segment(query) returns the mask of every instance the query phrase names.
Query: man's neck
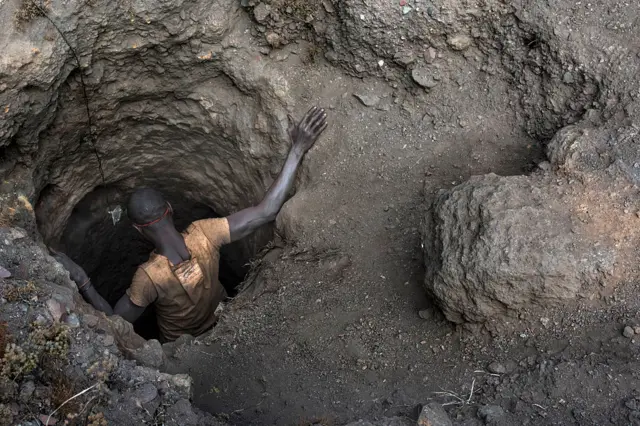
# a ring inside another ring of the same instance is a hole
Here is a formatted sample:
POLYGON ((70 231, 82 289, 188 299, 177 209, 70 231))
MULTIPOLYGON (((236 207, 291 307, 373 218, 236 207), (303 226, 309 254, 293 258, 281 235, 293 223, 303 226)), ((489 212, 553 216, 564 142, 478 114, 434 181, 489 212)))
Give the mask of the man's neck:
POLYGON ((173 230, 158 237, 155 245, 157 253, 165 257, 167 257, 170 262, 175 265, 179 264, 190 259, 190 254, 182 235, 175 230, 173 230))

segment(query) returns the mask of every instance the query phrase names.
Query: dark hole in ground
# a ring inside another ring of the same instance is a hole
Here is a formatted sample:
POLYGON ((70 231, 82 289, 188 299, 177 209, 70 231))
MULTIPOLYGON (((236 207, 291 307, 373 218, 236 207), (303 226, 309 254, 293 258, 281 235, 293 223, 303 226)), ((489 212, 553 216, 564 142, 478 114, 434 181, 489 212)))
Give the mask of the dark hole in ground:
MULTIPOLYGON (((62 236, 63 250, 87 272, 99 293, 113 306, 125 293, 138 266, 146 261, 154 247, 133 228, 124 211, 119 222, 115 226, 107 212, 108 204, 126 206, 127 195, 113 189, 98 188, 89 194, 75 207, 62 236)), ((243 280, 248 270, 247 264, 252 254, 246 243, 241 241, 223 247, 221 254, 219 278, 229 296, 233 297, 237 292, 237 287, 243 280)), ((174 207, 174 221, 178 230, 183 231, 194 221, 207 218, 220 217, 211 208, 203 204, 168 194, 164 194, 174 207)), ((158 338, 158 331, 153 306, 149 306, 134 326, 135 331, 146 339, 158 338)))

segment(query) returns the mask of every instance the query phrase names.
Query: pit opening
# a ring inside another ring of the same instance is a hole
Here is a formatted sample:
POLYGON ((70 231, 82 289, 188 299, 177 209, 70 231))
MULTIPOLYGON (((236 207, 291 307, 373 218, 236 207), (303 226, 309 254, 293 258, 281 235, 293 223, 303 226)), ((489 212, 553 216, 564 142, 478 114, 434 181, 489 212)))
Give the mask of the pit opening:
MULTIPOLYGON (((126 202, 133 189, 125 190, 115 187, 98 187, 83 198, 74 208, 60 239, 60 246, 74 261, 84 268, 98 292, 113 306, 125 293, 137 268, 146 261, 155 247, 134 229, 126 214, 126 202), (123 209, 120 219, 115 225, 107 210, 118 205, 123 209)), ((220 254, 219 279, 230 297, 235 296, 249 269, 248 263, 256 252, 256 243, 249 238, 245 241, 239 241, 223 247, 220 254)), ((177 230, 182 232, 194 221, 207 218, 222 217, 209 206, 175 192, 162 191, 174 210, 174 220, 177 230)), ((157 339, 159 334, 153 306, 151 304, 134 324, 135 331, 145 339, 157 339)))

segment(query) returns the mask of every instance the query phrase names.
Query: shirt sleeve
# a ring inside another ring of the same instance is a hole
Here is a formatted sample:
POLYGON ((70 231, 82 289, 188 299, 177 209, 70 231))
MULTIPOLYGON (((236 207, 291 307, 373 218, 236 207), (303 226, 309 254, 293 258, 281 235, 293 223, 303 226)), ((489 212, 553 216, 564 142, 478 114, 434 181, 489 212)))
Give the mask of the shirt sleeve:
POLYGON ((158 297, 156 288, 146 272, 145 272, 143 268, 139 267, 134 275, 131 285, 126 291, 126 293, 129 297, 132 303, 140 307, 146 307, 155 301, 158 297))
POLYGON ((230 242, 230 231, 228 222, 226 218, 215 218, 211 219, 206 219, 193 222, 193 224, 199 228, 210 242, 216 247, 231 243, 230 242))

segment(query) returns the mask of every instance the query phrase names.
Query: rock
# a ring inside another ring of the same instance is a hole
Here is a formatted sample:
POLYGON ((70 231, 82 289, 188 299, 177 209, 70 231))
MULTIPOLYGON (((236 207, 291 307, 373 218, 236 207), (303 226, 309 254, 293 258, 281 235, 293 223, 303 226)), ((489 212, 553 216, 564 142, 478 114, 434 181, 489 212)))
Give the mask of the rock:
POLYGON ((505 374, 506 370, 505 366, 497 362, 492 362, 492 363, 488 365, 487 369, 490 373, 499 374, 505 374))
POLYGON ((467 49, 472 43, 472 39, 467 35, 459 34, 448 37, 447 42, 452 49, 457 51, 461 51, 467 49))
POLYGON ((635 326, 634 329, 634 333, 636 334, 640 334, 640 326, 635 326))
POLYGON ((541 170, 546 171, 548 171, 547 172, 551 170, 551 165, 548 161, 544 161, 540 163, 539 162, 538 166, 541 170))
POLYGON ((76 328, 80 326, 80 321, 76 313, 72 313, 68 315, 67 315, 65 319, 65 323, 70 327, 72 328, 76 328))
POLYGON ((146 342, 141 348, 131 351, 131 357, 144 366, 155 368, 160 368, 164 363, 165 354, 164 353, 161 345, 158 340, 153 339, 146 342))
POLYGON ((153 384, 149 383, 145 383, 135 391, 134 396, 140 404, 146 404, 154 400, 158 395, 158 390, 153 384))
POLYGON ((492 405, 486 405, 478 408, 478 417, 486 422, 486 423, 491 424, 497 422, 500 418, 504 416, 505 412, 500 406, 492 405))
POLYGON ((108 334, 103 337, 103 345, 108 347, 109 346, 113 345, 115 341, 114 337, 111 335, 108 334))
POLYGON ((412 70, 412 77, 415 82, 422 87, 430 89, 438 85, 438 83, 433 77, 428 69, 419 67, 412 70))
MULTIPOLYGON (((620 256, 620 242, 597 237, 613 216, 632 235, 635 231, 629 219, 621 219, 616 211, 605 204, 601 204, 603 210, 597 213, 598 220, 580 221, 568 206, 579 206, 584 204, 586 188, 577 188, 573 193, 546 175, 501 177, 491 174, 472 178, 467 182, 448 191, 441 191, 428 209, 422 230, 422 240, 426 265, 425 286, 448 320, 457 323, 482 323, 502 317, 513 316, 521 309, 548 309, 550 305, 561 305, 574 298, 586 288, 598 288, 609 280, 616 280, 614 269, 620 256)), ((597 209, 590 204, 589 214, 594 215, 597 209)), ((596 195, 595 199, 606 197, 605 193, 596 195)))
POLYGON ((434 62, 437 56, 437 52, 435 48, 431 47, 430 46, 424 54, 424 58, 427 63, 430 64, 434 62))
POLYGON ((24 229, 15 227, 13 228, 4 228, 0 229, 0 235, 6 242, 7 245, 17 240, 23 239, 27 237, 27 233, 24 229))
POLYGON ((261 23, 265 21, 268 17, 270 14, 270 9, 268 5, 264 3, 260 3, 255 7, 253 11, 254 13, 254 17, 257 21, 261 23))
POLYGON ((452 426, 453 424, 447 413, 441 405, 436 403, 430 403, 425 406, 420 414, 417 424, 419 426, 452 426))
POLYGON ((281 36, 276 33, 272 32, 265 34, 266 41, 274 48, 279 48, 282 44, 282 40, 281 36))
POLYGON ((625 402, 625 406, 631 410, 636 411, 640 410, 640 400, 639 402, 637 398, 634 398, 630 399, 625 402))
POLYGON ((575 81, 575 79, 572 73, 570 72, 565 72, 563 76, 563 82, 566 84, 573 84, 575 81))
MULTIPOLYGON (((170 357, 178 359, 179 358, 183 348, 188 345, 193 341, 194 337, 190 335, 186 334, 181 336, 173 342, 169 342, 162 345, 163 350, 167 357, 170 357)), ((219 317, 218 309, 224 305, 221 302, 216 309, 216 315, 219 317)))
POLYGON ((26 381, 22 386, 20 390, 20 400, 23 402, 28 402, 32 396, 35 390, 35 385, 33 381, 26 381))
POLYGON ((6 269, 4 267, 0 266, 0 279, 10 278, 12 276, 10 272, 6 269))
POLYGON ((376 105, 380 102, 380 97, 379 97, 375 95, 370 95, 354 93, 354 96, 364 105, 368 107, 372 107, 376 105))
POLYGON ((405 66, 409 65, 414 62, 415 62, 415 54, 411 51, 407 51, 405 52, 399 52, 394 55, 394 61, 399 64, 405 66))
POLYGON ((53 298, 47 300, 46 305, 49 312, 53 320, 58 323, 62 317, 62 315, 66 313, 66 310, 62 307, 61 303, 53 298))
POLYGON ((38 418, 42 424, 42 425, 47 426, 53 426, 57 425, 58 421, 56 418, 51 416, 47 414, 42 414, 38 416, 38 418))
POLYGON ((623 336, 627 338, 632 338, 635 334, 633 327, 627 326, 623 328, 623 336))
POLYGON ((419 311, 418 314, 421 319, 428 320, 432 319, 434 315, 434 312, 432 308, 427 308, 429 309, 424 309, 419 311))
POLYGON ((167 409, 167 416, 171 418, 179 424, 183 426, 198 426, 199 417, 194 412, 189 401, 186 399, 181 399, 173 405, 167 409))
POLYGON ((322 0, 322 3, 324 8, 327 13, 331 13, 331 14, 335 13, 335 9, 331 1, 329 0, 322 0))
POLYGON ((98 317, 93 315, 87 314, 86 314, 82 316, 82 320, 85 325, 92 328, 96 327, 98 323, 99 319, 98 317))

